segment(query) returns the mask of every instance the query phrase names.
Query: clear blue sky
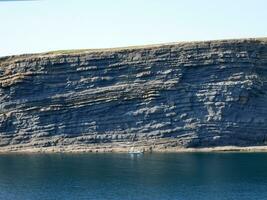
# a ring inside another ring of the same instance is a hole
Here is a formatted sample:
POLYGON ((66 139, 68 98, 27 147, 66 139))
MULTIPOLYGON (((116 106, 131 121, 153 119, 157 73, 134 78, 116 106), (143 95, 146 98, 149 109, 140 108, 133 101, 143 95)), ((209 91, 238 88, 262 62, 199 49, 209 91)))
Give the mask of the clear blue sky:
POLYGON ((262 37, 267 36, 267 0, 50 0, 28 1, 6 1, 0 0, 0 56, 25 53, 51 51, 49 50, 68 49, 93 48, 113 47, 185 41, 253 37, 262 37))

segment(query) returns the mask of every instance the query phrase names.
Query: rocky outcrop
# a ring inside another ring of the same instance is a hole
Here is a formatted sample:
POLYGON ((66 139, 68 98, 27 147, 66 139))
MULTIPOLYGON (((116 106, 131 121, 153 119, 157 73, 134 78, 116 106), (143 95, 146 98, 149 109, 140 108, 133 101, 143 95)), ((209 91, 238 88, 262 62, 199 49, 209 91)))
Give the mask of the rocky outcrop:
POLYGON ((233 145, 240 146, 263 145, 267 144, 267 39, 245 39, 241 40, 211 41, 150 46, 144 47, 114 49, 55 52, 48 53, 5 57, 0 58, 0 150, 17 150, 27 148, 36 148, 59 147, 65 149, 70 147, 90 149, 129 147, 134 145, 143 146, 150 149, 157 148, 182 147, 203 147, 233 145))

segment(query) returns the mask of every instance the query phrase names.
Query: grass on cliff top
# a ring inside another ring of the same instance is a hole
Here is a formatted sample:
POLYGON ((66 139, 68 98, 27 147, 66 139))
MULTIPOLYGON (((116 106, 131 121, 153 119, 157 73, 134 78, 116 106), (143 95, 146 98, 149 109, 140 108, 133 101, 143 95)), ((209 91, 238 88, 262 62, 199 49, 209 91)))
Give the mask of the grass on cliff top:
POLYGON ((189 43, 187 42, 174 42, 170 43, 164 43, 156 44, 140 45, 126 46, 120 47, 102 48, 83 49, 79 49, 61 50, 49 51, 42 54, 62 54, 77 53, 92 52, 101 51, 117 51, 124 50, 141 49, 148 48, 159 47, 163 46, 179 44, 184 43, 189 43))
MULTIPOLYGON (((160 46, 167 45, 169 44, 152 44, 154 45, 150 45, 134 46, 119 47, 109 48, 103 48, 81 49, 77 49, 63 50, 59 50, 51 51, 43 53, 44 54, 63 54, 80 53, 96 51, 115 51, 120 50, 137 49, 148 48, 160 46)), ((169 45, 171 44, 170 42, 169 45)))
POLYGON ((67 50, 58 50, 45 52, 44 54, 61 54, 74 53, 78 53, 87 51, 91 51, 93 49, 71 49, 67 50))
POLYGON ((261 37, 257 38, 251 38, 233 39, 215 40, 200 41, 182 42, 163 43, 159 44, 138 45, 132 46, 117 47, 107 48, 101 48, 83 49, 78 49, 62 50, 48 51, 50 52, 41 53, 46 55, 49 54, 63 54, 82 53, 96 51, 111 51, 126 50, 137 49, 150 48, 164 46, 168 45, 187 44, 208 43, 206 42, 227 42, 236 41, 249 40, 256 41, 267 42, 267 37, 261 37))
POLYGON ((127 50, 152 48, 171 45, 192 44, 196 44, 200 43, 200 44, 204 43, 217 42, 235 42, 237 41, 242 42, 246 40, 251 41, 257 41, 267 43, 267 37, 261 37, 257 38, 251 38, 235 39, 215 40, 200 41, 182 42, 165 43, 157 44, 139 45, 133 46, 119 47, 109 48, 105 48, 85 49, 78 49, 60 50, 50 51, 41 53, 31 54, 27 54, 15 55, 0 57, 0 62, 4 62, 8 60, 9 59, 17 59, 26 57, 31 56, 41 56, 58 55, 77 54, 95 52, 103 52, 122 51, 127 50))

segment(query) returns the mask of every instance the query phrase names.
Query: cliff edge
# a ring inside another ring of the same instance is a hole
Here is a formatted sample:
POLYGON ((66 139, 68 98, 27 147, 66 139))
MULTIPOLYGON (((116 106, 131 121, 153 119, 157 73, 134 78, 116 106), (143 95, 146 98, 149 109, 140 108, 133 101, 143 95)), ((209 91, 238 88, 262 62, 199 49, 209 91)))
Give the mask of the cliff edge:
POLYGON ((267 39, 247 39, 181 43, 127 48, 86 50, 76 51, 59 51, 40 54, 34 54, 4 57, 0 58, 0 151, 44 151, 48 150, 59 151, 114 151, 126 150, 131 147, 142 148, 146 150, 163 150, 185 148, 229 146, 255 146, 267 144, 267 39))

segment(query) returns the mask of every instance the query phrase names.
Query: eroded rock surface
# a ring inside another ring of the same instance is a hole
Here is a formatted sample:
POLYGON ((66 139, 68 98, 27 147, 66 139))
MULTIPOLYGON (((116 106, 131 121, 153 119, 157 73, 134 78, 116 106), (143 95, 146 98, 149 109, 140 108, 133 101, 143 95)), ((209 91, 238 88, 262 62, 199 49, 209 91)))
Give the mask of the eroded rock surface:
POLYGON ((93 50, 64 53, 59 52, 40 54, 13 56, 0 58, 0 149, 11 147, 17 148, 32 147, 68 146, 69 145, 95 147, 110 145, 130 145, 134 142, 145 144, 151 148, 162 145, 166 148, 170 146, 193 147, 203 147, 233 145, 241 146, 262 145, 267 144, 267 39, 249 39, 247 40, 236 40, 184 43, 143 47, 102 50, 93 50))

